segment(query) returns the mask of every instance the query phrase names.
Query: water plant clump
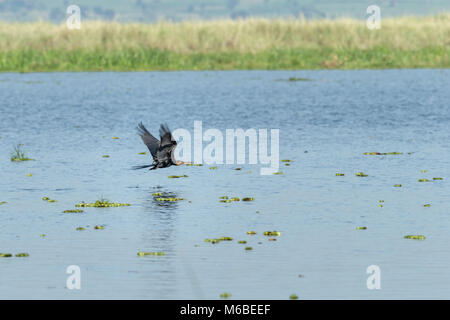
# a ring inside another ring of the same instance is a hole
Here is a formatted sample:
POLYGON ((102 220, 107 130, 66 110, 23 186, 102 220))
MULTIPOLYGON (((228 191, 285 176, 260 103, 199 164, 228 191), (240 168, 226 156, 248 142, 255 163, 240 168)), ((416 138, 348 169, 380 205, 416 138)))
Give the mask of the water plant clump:
POLYGON ((250 235, 255 235, 256 233, 256 231, 248 231, 247 234, 250 235))
POLYGON ((246 197, 242 198, 242 201, 252 201, 256 200, 252 197, 246 197))
POLYGON ((97 225, 93 228, 96 230, 103 230, 105 227, 102 225, 97 225))
POLYGON ((5 201, 1 201, 0 204, 1 205, 7 204, 7 202, 5 201))
POLYGON ((285 174, 281 171, 277 172, 274 172, 273 175, 281 175, 285 174))
POLYGON ((301 77, 291 77, 287 80, 292 82, 301 81, 311 81, 310 79, 301 77))
POLYGON ((364 155, 401 155, 404 153, 400 152, 389 152, 385 153, 375 152, 365 152, 364 155))
POLYGON ((12 254, 10 253, 0 253, 0 257, 5 257, 3 258, 12 257, 12 254))
POLYGON ((433 177, 433 180, 445 180, 441 177, 433 177))
POLYGON ((219 238, 214 238, 212 239, 208 238, 203 241, 208 242, 213 244, 216 244, 223 241, 231 241, 234 239, 230 237, 221 237, 219 238))
POLYGON ((423 179, 418 179, 418 182, 429 182, 430 180, 425 178, 423 179))
POLYGON ((155 199, 156 201, 167 202, 174 202, 183 200, 187 200, 185 198, 171 197, 160 197, 155 199))
POLYGON ((355 175, 359 177, 367 177, 368 175, 362 172, 356 172, 355 175))
POLYGON ((208 168, 211 170, 215 170, 219 168, 217 166, 213 166, 208 168))
POLYGON ((87 230, 83 227, 77 227, 76 230, 78 231, 82 231, 87 230))
POLYGON ((69 210, 64 210, 63 213, 83 213, 84 211, 80 209, 67 209, 69 210))
POLYGON ((253 248, 249 246, 244 248, 246 249, 244 250, 248 251, 253 250, 253 248))
POLYGON ((425 240, 426 238, 425 236, 421 235, 405 235, 404 238, 407 239, 421 240, 425 240))
POLYGON ((15 257, 29 257, 29 254, 27 253, 19 253, 15 254, 15 257))
POLYGON ((21 149, 21 145, 18 145, 14 147, 14 151, 11 154, 10 160, 14 162, 29 161, 33 161, 34 159, 26 157, 24 152, 21 149))
POLYGON ((336 176, 345 176, 345 174, 343 173, 336 173, 336 176))
POLYGON ((185 163, 185 166, 203 166, 203 164, 197 163, 185 163))
POLYGON ((43 197, 42 200, 45 201, 49 202, 50 203, 55 203, 59 201, 52 199, 51 199, 48 197, 43 197))
POLYGON ((230 295, 232 294, 225 292, 221 294, 220 293, 220 298, 225 299, 227 299, 232 296, 230 295))
POLYGON ((156 192, 151 194, 153 195, 151 196, 160 196, 164 195, 160 192, 156 192))
POLYGON ((99 208, 108 207, 116 207, 131 206, 131 204, 125 203, 112 203, 107 200, 102 198, 103 199, 98 200, 94 203, 88 203, 82 202, 78 204, 74 205, 77 207, 95 207, 99 208))
POLYGON ((281 232, 277 231, 265 231, 263 234, 266 236, 280 236, 281 234, 281 232))
POLYGON ((172 175, 168 176, 168 178, 186 178, 189 176, 187 175, 172 175))
POLYGON ((356 230, 367 230, 367 227, 363 226, 359 226, 361 227, 356 227, 356 230))
POLYGON ((293 300, 297 300, 298 298, 299 297, 295 294, 291 294, 289 298, 289 299, 293 300))
POLYGON ((146 252, 140 251, 136 254, 140 257, 147 256, 164 256, 165 254, 165 252, 146 252))
POLYGON ((395 184, 394 187, 402 187, 402 184, 395 184))

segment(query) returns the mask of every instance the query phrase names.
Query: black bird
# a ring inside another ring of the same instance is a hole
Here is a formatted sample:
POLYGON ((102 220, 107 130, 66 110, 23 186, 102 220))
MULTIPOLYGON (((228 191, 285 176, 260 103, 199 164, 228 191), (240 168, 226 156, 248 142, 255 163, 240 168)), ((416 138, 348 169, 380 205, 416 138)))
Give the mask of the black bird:
POLYGON ((138 133, 144 143, 148 148, 153 158, 153 164, 151 165, 136 166, 132 169, 140 169, 152 167, 148 170, 153 170, 159 168, 165 168, 174 165, 178 166, 184 164, 184 162, 175 160, 173 153, 178 143, 173 139, 171 132, 166 124, 161 124, 159 131, 161 141, 155 138, 145 127, 141 122, 137 126, 138 133))

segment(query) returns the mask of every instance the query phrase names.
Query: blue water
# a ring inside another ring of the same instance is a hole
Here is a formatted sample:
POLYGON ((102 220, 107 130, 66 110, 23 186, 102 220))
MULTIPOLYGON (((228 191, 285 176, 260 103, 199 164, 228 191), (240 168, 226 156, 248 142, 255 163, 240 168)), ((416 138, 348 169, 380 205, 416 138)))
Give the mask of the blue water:
POLYGON ((231 299, 287 299, 294 293, 301 299, 341 299, 450 298, 449 168, 450 150, 450 70, 383 70, 379 71, 276 71, 81 73, 0 74, 0 200, 8 203, 0 206, 0 253, 28 252, 29 258, 0 258, 0 298, 57 298, 218 299, 223 292, 231 293, 231 299), (261 176, 258 165, 219 165, 217 169, 181 166, 151 171, 132 171, 131 166, 150 163, 150 156, 137 154, 146 150, 134 128, 140 120, 156 135, 160 123, 167 122, 172 129, 183 128, 192 132, 194 120, 203 121, 203 129, 266 128, 280 129, 280 159, 293 159, 291 166, 279 165, 284 175, 261 176), (93 202, 102 197, 115 202, 130 203, 131 207, 109 208, 86 208, 83 214, 61 213, 82 201, 93 202), (68 290, 66 268, 77 264, 81 270, 81 290, 68 290), (379 265, 381 289, 368 290, 366 268, 371 265, 379 265), (160 206, 153 192, 167 192, 187 200, 160 206), (10 154, 17 143, 34 162, 10 162, 10 154), (253 202, 219 203, 219 196, 255 197, 253 202), (165 256, 137 257, 137 251, 165 251, 165 256), (278 241, 269 241, 263 231, 280 230, 278 241), (232 237, 233 241, 210 244, 204 238, 232 237), (400 155, 362 155, 366 152, 404 152, 400 155), (404 239, 407 234, 427 236, 425 241, 404 239), (308 78, 312 81, 285 81, 293 76, 308 78), (51 203, 41 200, 44 195, 59 202, 51 203), (189 178, 169 179, 169 175, 184 175, 189 178), (365 172, 369 177, 356 177, 355 172, 365 172), (94 225, 105 225, 105 230, 94 230, 94 225), (254 237, 246 234, 250 229, 258 232, 254 237), (443 181, 433 181, 432 177, 443 177, 443 181), (417 182, 426 177, 432 182, 417 182), (76 231, 82 225, 86 231, 76 231), (368 230, 356 230, 365 225, 368 230))

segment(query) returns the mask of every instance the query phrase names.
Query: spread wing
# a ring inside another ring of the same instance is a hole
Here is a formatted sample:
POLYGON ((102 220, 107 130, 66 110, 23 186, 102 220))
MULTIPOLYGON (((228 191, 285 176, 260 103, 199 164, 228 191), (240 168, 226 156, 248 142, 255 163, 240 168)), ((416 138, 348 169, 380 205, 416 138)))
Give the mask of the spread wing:
POLYGON ((165 147, 167 145, 176 145, 176 141, 173 138, 170 130, 167 125, 168 124, 161 124, 159 132, 160 133, 161 143, 161 147, 165 147))
POLYGON ((137 126, 138 133, 144 143, 148 148, 153 158, 157 155, 157 152, 160 146, 160 141, 157 139, 151 134, 148 131, 142 123, 142 122, 137 126))
POLYGON ((171 159, 173 163, 176 163, 176 159, 174 157, 174 151, 177 145, 177 143, 173 137, 170 130, 167 125, 168 124, 161 124, 159 134, 160 132, 161 142, 161 148, 163 148, 167 157, 171 159))

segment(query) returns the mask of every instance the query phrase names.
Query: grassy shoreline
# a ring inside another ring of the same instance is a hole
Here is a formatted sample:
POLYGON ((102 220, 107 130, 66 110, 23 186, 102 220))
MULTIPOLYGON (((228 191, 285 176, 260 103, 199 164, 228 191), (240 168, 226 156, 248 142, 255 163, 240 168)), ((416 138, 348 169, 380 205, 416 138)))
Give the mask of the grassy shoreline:
POLYGON ((68 30, 64 25, 58 26, 47 23, 10 24, 0 23, 0 72, 79 71, 124 71, 191 70, 296 69, 373 69, 396 68, 450 68, 450 13, 427 17, 407 17, 382 20, 382 30, 368 30, 364 22, 350 19, 309 21, 301 20, 268 20, 262 19, 207 21, 196 21, 177 23, 161 22, 154 24, 124 24, 101 22, 83 22, 81 30, 68 30))

